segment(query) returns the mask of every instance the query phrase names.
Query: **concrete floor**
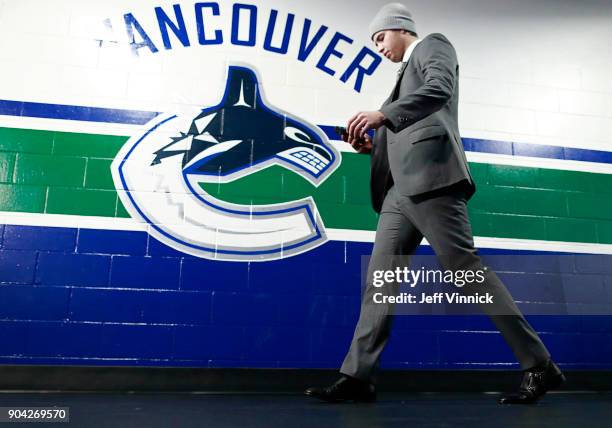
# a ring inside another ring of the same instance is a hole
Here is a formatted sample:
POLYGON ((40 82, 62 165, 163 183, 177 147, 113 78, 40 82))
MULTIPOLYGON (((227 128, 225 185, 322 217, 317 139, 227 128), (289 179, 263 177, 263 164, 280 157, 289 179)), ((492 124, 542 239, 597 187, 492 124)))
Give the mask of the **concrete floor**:
POLYGON ((612 427, 612 393, 551 393, 535 406, 502 406, 496 403, 497 394, 469 393, 380 394, 377 404, 333 404, 323 403, 298 395, 276 394, 138 393, 0 392, 0 407, 21 406, 64 406, 70 408, 70 423, 45 423, 44 426, 64 426, 92 428, 103 427, 208 427, 284 427, 458 427, 519 427, 556 428, 585 426, 589 428, 612 427))

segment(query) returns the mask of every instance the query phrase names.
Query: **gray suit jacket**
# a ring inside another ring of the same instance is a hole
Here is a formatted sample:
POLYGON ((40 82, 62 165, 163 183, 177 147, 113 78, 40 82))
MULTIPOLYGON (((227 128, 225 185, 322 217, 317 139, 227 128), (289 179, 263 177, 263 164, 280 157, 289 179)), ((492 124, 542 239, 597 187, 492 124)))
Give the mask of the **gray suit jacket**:
POLYGON ((468 199, 476 190, 470 173, 459 132, 458 123, 459 68, 455 51, 448 39, 441 34, 430 34, 415 47, 408 62, 401 71, 393 92, 380 109, 386 118, 385 124, 375 132, 371 157, 371 188, 372 204, 375 211, 380 212, 385 195, 393 183, 401 195, 413 196, 464 181, 468 188, 468 199))

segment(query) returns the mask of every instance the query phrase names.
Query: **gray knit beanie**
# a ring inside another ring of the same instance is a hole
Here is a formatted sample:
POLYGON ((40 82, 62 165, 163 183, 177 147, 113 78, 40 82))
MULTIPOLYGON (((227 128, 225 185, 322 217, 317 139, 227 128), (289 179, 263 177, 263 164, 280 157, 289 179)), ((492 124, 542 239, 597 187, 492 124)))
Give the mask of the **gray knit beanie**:
POLYGON ((369 25, 369 30, 372 38, 378 32, 384 30, 392 30, 397 29, 402 30, 407 30, 416 33, 416 28, 411 14, 403 4, 399 3, 391 3, 382 7, 373 19, 369 25))

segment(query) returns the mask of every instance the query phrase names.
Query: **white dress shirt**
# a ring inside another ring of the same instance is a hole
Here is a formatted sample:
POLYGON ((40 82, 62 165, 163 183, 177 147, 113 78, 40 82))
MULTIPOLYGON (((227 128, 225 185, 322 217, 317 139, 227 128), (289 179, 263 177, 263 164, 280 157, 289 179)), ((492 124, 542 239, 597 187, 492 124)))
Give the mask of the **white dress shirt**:
POLYGON ((403 63, 408 62, 409 59, 414 49, 421 41, 421 39, 416 39, 408 48, 405 52, 402 61, 403 63))
POLYGON ((405 66, 409 59, 414 49, 421 41, 421 39, 417 39, 407 48, 404 54, 401 65, 397 72, 397 76, 396 81, 399 80, 400 75, 405 66))

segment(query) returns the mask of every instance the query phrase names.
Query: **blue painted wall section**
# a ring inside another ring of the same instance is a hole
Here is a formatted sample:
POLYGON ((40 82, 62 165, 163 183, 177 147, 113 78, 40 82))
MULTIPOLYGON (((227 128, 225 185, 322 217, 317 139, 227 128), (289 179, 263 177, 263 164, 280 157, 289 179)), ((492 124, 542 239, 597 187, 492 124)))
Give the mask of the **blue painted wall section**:
MULTIPOLYGON (((168 248, 142 232, 0 225, 0 337, 0 363, 20 364, 155 365, 169 366, 338 368, 343 359, 358 318, 361 256, 370 254, 372 244, 332 241, 308 253, 283 260, 263 263, 216 262, 188 256, 168 248)), ((396 316, 392 338, 382 358, 382 368, 518 368, 513 355, 487 316, 396 316)), ((612 316, 548 316, 527 316, 561 366, 575 368, 612 368, 612 316)), ((517 299, 555 299, 559 284, 565 284, 564 291, 572 290, 574 299, 597 298, 612 303, 612 268, 600 259, 576 257, 574 265, 558 275, 540 273, 545 266, 534 261, 545 258, 532 257, 533 264, 524 265, 521 273, 499 273, 517 299), (600 278, 595 288, 578 287, 584 274, 600 278)), ((420 247, 419 254, 431 254, 430 247, 420 247)))

